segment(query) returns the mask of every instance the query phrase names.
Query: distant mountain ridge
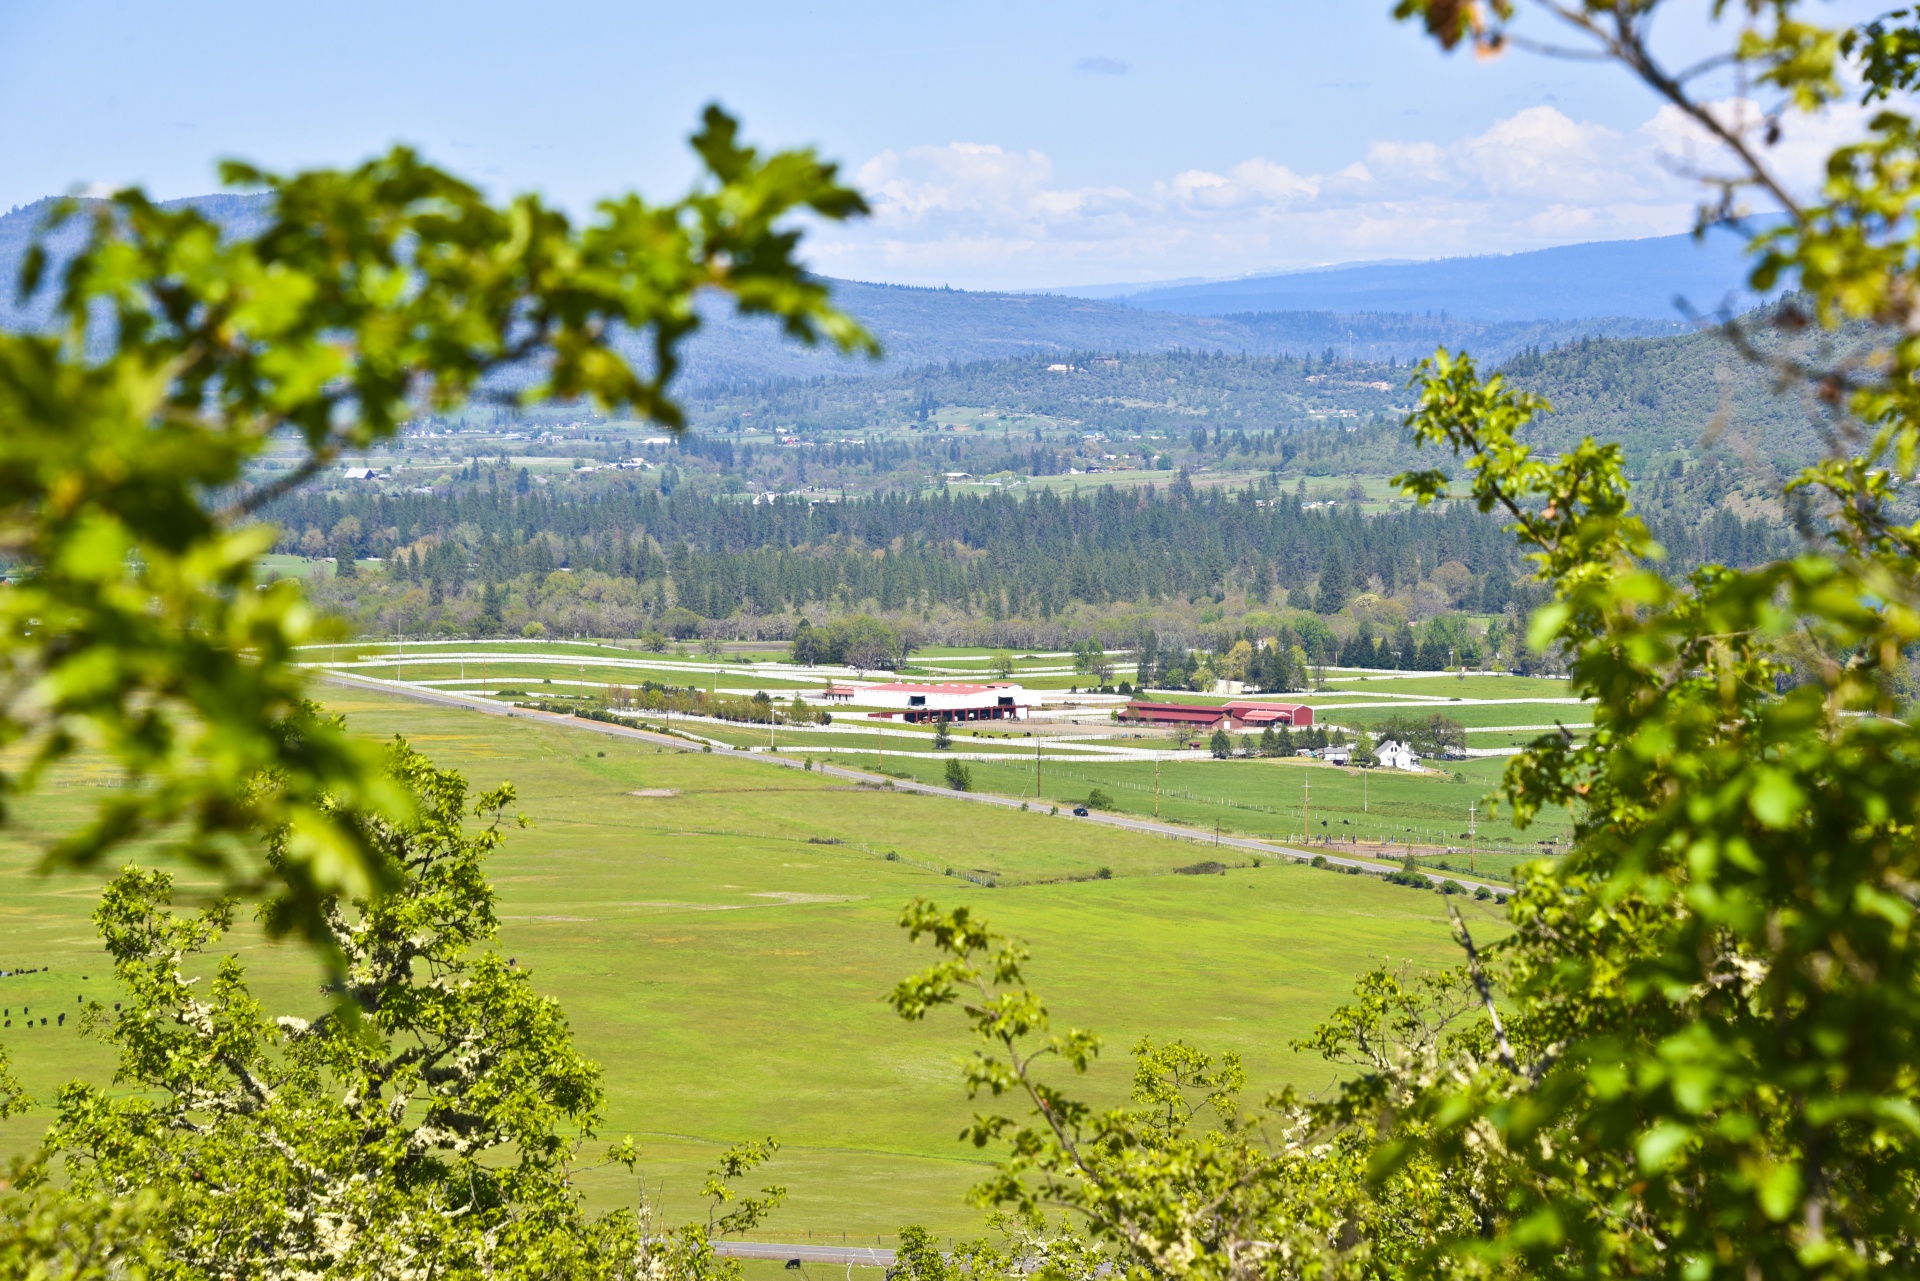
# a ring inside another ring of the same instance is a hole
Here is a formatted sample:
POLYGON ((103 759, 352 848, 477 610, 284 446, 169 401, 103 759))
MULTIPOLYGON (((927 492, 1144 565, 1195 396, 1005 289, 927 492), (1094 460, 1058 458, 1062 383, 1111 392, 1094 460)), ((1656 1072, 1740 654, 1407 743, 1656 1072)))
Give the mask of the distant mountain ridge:
MULTIPOLYGON (((1430 354, 1437 346, 1466 347, 1490 361, 1591 336, 1634 338, 1676 333, 1685 328, 1674 314, 1600 310, 1574 315, 1560 302, 1531 313, 1523 296, 1516 296, 1498 317, 1474 301, 1494 286, 1474 281, 1470 264, 1484 264, 1511 285, 1514 262, 1539 255, 1516 255, 1510 259, 1462 259, 1451 263, 1369 267, 1152 290, 1117 301, 1049 293, 973 292, 848 281, 832 281, 837 301, 876 332, 888 354, 881 364, 794 345, 769 322, 734 315, 718 301, 705 309, 707 324, 686 346, 682 380, 689 387, 789 378, 856 377, 928 364, 967 363, 1023 355, 1122 352, 1214 351, 1254 355, 1320 355, 1329 350, 1352 360, 1404 362, 1430 354), (1401 297, 1390 288, 1340 284, 1351 274, 1442 269, 1454 274, 1428 288, 1421 306, 1348 305, 1338 299, 1388 301, 1401 297), (1291 290, 1289 306, 1269 306, 1261 289, 1291 290), (1298 280, 1333 282, 1318 295, 1299 290, 1298 280), (1226 313, 1208 311, 1215 296, 1232 304, 1226 313)), ((39 202, 0 217, 0 326, 17 329, 44 326, 51 317, 51 288, 21 306, 10 287, 49 202, 39 202)), ((168 203, 196 205, 229 229, 250 229, 265 217, 265 196, 221 194, 168 203)), ((76 223, 58 233, 51 244, 56 260, 79 245, 83 228, 76 223)), ((1617 256, 1617 247, 1585 247, 1617 256)))
MULTIPOLYGON (((1762 301, 1745 288, 1747 262, 1741 237, 1718 230, 1699 240, 1690 235, 1586 243, 1521 253, 1406 262, 1359 263, 1295 272, 1154 287, 1091 286, 1083 293, 1151 311, 1218 316, 1280 311, 1320 310, 1341 312, 1436 313, 1473 321, 1570 320, 1599 316, 1663 320, 1680 318, 1679 298, 1697 312, 1712 312, 1727 304, 1741 312, 1762 301)), ((1060 288, 1054 294, 1077 295, 1084 291, 1060 288)))
POLYGON ((1487 322, 1445 316, 1296 310, 1219 317, 1150 311, 1105 301, 1044 295, 948 291, 835 280, 835 300, 870 327, 889 353, 886 362, 855 361, 781 342, 771 323, 713 312, 687 349, 688 380, 696 385, 770 378, 864 375, 929 364, 958 363, 1051 353, 1066 361, 1085 353, 1199 351, 1257 355, 1320 355, 1330 349, 1345 359, 1404 362, 1429 356, 1437 346, 1469 347, 1487 359, 1498 360, 1533 347, 1548 347, 1590 336, 1649 337, 1682 332, 1680 322, 1628 318, 1487 322))

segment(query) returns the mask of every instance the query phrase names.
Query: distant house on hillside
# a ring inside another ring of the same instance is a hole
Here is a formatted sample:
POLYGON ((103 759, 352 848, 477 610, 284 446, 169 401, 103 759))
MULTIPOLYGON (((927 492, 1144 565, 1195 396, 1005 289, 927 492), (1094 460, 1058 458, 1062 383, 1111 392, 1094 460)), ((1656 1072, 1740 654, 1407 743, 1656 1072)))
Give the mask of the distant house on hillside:
POLYGON ((1383 767, 1411 771, 1420 770, 1420 757, 1407 744, 1391 739, 1385 739, 1377 746, 1373 754, 1376 762, 1383 767))

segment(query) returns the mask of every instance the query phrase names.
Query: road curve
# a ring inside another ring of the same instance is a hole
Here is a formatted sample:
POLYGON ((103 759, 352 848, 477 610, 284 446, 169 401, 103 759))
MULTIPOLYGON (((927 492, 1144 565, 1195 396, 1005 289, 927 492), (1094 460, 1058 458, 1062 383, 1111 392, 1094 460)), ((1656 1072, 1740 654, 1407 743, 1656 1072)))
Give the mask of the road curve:
MULTIPOLYGON (((565 715, 507 706, 491 700, 416 687, 401 683, 330 672, 324 679, 351 688, 393 694, 441 706, 464 708, 491 715, 537 721, 688 751, 700 750, 686 739, 637 728, 565 715)), ((1397 869, 1389 865, 1247 837, 1222 834, 1211 839, 1191 829, 1151 819, 1097 812, 1070 821, 1095 823, 1139 833, 1303 862, 1322 856, 1329 865, 1359 869, 1375 876, 1397 869)), ((813 772, 852 781, 891 786, 894 790, 920 793, 1017 810, 1034 802, 987 793, 965 792, 817 762, 813 772)), ((1501 895, 1512 893, 1512 886, 1474 880, 1453 873, 1443 877, 1423 871, 1436 885, 1450 878, 1470 891, 1482 887, 1501 895)), ((735 748, 730 754, 794 770, 803 769, 802 762, 763 751, 745 751, 735 748)))

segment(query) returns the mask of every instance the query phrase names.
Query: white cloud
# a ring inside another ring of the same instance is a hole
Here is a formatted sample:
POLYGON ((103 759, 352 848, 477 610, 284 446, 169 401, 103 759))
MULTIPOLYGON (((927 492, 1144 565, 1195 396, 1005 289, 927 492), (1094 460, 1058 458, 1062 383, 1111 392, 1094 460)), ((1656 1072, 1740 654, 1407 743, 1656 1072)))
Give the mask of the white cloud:
MULTIPOLYGON (((1714 145, 1699 126, 1669 106, 1629 132, 1572 119, 1550 105, 1529 107, 1457 142, 1377 140, 1352 162, 1327 174, 1302 173, 1277 158, 1252 156, 1219 172, 1196 167, 1139 188, 1061 185, 1048 155, 968 141, 882 152, 854 175, 875 206, 875 217, 851 228, 824 229, 809 241, 816 265, 830 274, 917 283, 1017 287, 1199 275, 1222 276, 1367 258, 1506 252, 1580 241, 1668 234, 1687 229, 1703 193, 1698 176, 1716 170, 1714 145)), ((1783 139, 1768 152, 1789 184, 1808 191, 1832 145, 1861 129, 1859 111, 1838 110, 1785 122, 1783 139)), ((1715 103, 1718 118, 1759 127, 1751 103, 1715 103)))

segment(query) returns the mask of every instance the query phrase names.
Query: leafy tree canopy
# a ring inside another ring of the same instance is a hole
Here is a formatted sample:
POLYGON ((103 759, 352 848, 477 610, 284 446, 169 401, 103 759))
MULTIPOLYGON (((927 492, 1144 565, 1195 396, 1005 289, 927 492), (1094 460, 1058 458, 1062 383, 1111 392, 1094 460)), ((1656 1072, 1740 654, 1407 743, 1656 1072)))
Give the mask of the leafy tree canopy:
MULTIPOLYGON (((1455 908, 1462 969, 1426 979, 1377 970, 1305 1044, 1351 1070, 1331 1099, 1240 1104, 1236 1064, 1184 1048, 1141 1046, 1142 1081, 1129 1108, 1093 1109, 1043 1074, 1050 1063, 1083 1072, 1099 1046, 1090 1032, 1052 1033, 1044 1003, 1023 984, 1024 954, 969 914, 914 904, 902 923, 941 957, 893 994, 904 1017, 959 1003, 984 1047, 965 1072, 975 1094, 1025 1096, 1026 1116, 986 1110, 968 1133, 1007 1154, 978 1197, 1029 1216, 1064 1207, 1120 1263, 1146 1273, 1200 1277, 1447 1276, 1879 1277, 1920 1275, 1920 940, 1920 716, 1904 698, 1907 653, 1920 639, 1920 530, 1899 504, 1920 463, 1920 334, 1911 303, 1920 266, 1913 183, 1920 129, 1899 106, 1920 75, 1920 14, 1906 9, 1852 30, 1821 27, 1794 1, 1715 7, 1747 82, 1805 109, 1857 93, 1877 109, 1861 138, 1834 153, 1816 199, 1801 201, 1773 170, 1776 120, 1705 104, 1693 87, 1727 60, 1671 72, 1647 40, 1663 1, 1543 0, 1524 8, 1628 67, 1723 146, 1731 164, 1704 216, 1727 220, 1757 193, 1785 214, 1755 235, 1754 287, 1798 286, 1801 298, 1760 322, 1864 331, 1871 346, 1832 364, 1768 353, 1738 321, 1720 332, 1784 381, 1806 383, 1832 415, 1834 450, 1788 485, 1803 513, 1803 550, 1744 569, 1708 565, 1676 580, 1631 500, 1619 446, 1586 440, 1550 456, 1528 445, 1525 430, 1549 405, 1447 351, 1426 362, 1410 426, 1417 442, 1457 453, 1464 476, 1433 468, 1400 479, 1423 502, 1463 485, 1483 512, 1499 512, 1553 598, 1531 618, 1529 641, 1564 658, 1573 692, 1594 700, 1591 737, 1546 736, 1512 762, 1501 795, 1522 822, 1551 805, 1573 810, 1576 838, 1566 859, 1529 869, 1507 907, 1512 934, 1483 951, 1455 908)), ((1539 36, 1508 1, 1402 0, 1441 42, 1492 52, 1539 36)))

